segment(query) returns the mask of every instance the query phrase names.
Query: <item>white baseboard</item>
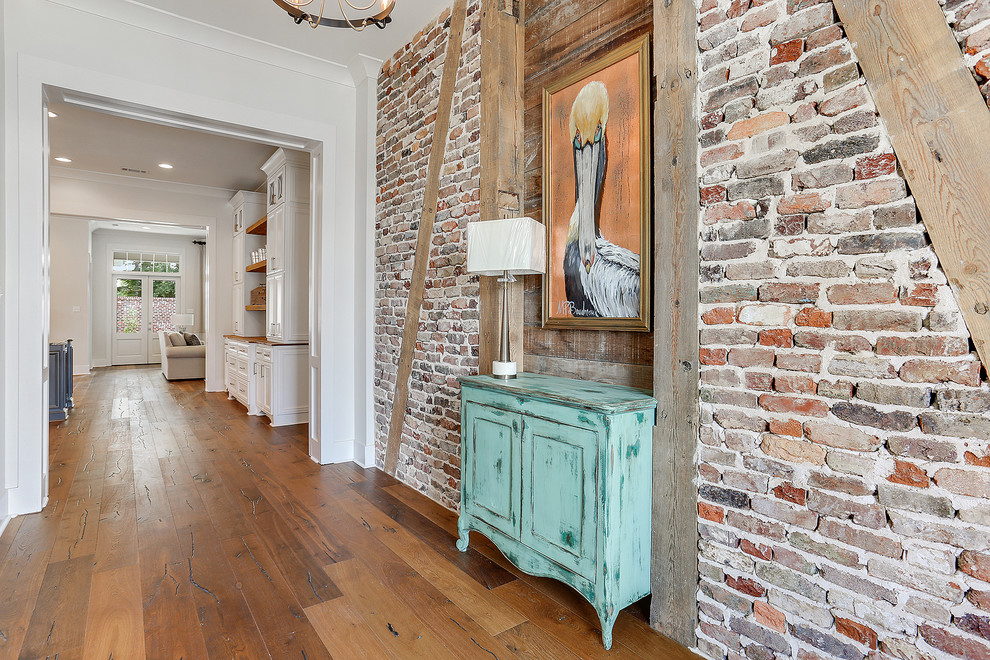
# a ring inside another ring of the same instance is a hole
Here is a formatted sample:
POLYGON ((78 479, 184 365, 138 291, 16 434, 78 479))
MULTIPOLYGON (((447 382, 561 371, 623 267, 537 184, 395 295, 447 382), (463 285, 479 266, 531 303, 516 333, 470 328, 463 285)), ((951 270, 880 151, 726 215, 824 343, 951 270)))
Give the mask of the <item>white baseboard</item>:
POLYGON ((5 530, 7 526, 14 517, 9 515, 0 519, 0 535, 2 535, 5 530))
POLYGON ((89 367, 85 366, 86 367, 81 367, 73 369, 73 376, 79 376, 90 375, 91 371, 89 367))
POLYGON ((94 360, 91 366, 93 368, 104 368, 110 366, 107 360, 94 360))

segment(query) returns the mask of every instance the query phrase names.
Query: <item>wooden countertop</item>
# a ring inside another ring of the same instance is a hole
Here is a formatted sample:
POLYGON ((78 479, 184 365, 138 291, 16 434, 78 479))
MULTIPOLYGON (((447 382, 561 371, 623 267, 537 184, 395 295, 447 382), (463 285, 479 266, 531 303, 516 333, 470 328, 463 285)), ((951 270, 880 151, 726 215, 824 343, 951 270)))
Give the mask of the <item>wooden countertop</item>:
POLYGON ((249 343, 262 344, 272 346, 289 346, 308 345, 308 342, 299 341, 293 342, 274 342, 269 340, 265 337, 245 337, 234 335, 224 335, 225 338, 249 343))

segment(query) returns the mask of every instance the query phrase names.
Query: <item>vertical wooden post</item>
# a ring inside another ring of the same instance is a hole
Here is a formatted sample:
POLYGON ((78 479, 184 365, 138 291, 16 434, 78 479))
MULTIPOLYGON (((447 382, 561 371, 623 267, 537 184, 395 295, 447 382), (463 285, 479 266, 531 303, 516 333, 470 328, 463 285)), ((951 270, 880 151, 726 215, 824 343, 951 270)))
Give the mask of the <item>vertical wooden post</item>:
POLYGON ((439 98, 429 159, 424 198, 424 204, 417 236, 416 250, 407 303, 394 393, 385 456, 385 471, 391 475, 395 475, 409 392, 409 383, 424 293, 433 229, 437 212, 440 174, 442 168, 449 129, 452 100, 461 51, 466 13, 466 0, 458 0, 453 6, 439 98))
MULTIPOLYGON (((523 22, 524 0, 482 0, 481 34, 482 40, 481 65, 481 138, 480 209, 482 221, 521 215, 524 189, 523 168, 523 61, 524 45, 523 22)), ((500 287, 492 277, 482 277, 480 284, 480 373, 490 373, 492 360, 498 355, 501 318, 500 287)), ((519 281, 509 286, 510 358, 523 367, 523 283, 519 281)))
POLYGON ((697 121, 695 114, 696 72, 696 9, 690 0, 654 0, 654 72, 657 89, 657 102, 654 115, 654 169, 655 187, 654 318, 655 326, 654 393, 658 401, 658 421, 654 433, 652 605, 651 625, 681 644, 691 647, 696 643, 698 571, 697 490, 693 482, 696 470, 695 458, 699 421, 698 366, 699 344, 698 316, 699 300, 697 121))

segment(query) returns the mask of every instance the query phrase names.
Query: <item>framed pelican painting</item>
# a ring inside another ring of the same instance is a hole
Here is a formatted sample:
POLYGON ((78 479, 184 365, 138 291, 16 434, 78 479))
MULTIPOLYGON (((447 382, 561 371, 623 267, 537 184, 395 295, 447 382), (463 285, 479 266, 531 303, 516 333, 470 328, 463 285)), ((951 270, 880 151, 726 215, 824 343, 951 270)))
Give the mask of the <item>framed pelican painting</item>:
POLYGON ((651 176, 649 41, 648 33, 543 90, 543 215, 547 228, 548 269, 543 281, 543 327, 649 331, 650 326, 651 176))

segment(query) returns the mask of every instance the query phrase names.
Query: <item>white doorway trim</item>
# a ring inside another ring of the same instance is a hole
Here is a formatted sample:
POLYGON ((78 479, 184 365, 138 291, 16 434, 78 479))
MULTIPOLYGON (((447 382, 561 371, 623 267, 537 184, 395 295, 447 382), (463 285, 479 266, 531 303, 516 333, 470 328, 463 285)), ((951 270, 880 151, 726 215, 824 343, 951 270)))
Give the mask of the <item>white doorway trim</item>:
MULTIPOLYGON (((310 425, 310 447, 313 460, 324 463, 353 459, 355 451, 355 360, 338 360, 332 365, 333 378, 319 377, 332 369, 320 356, 356 356, 356 339, 354 267, 358 246, 355 240, 354 209, 357 186, 354 173, 354 138, 349 136, 343 150, 339 152, 337 126, 283 114, 73 66, 21 53, 16 60, 16 120, 7 123, 4 214, 4 284, 3 394, 5 453, 4 485, 8 490, 7 511, 13 515, 41 510, 48 493, 43 478, 47 466, 47 393, 43 387, 46 356, 48 307, 46 273, 48 219, 44 202, 46 153, 42 150, 44 126, 42 100, 45 88, 76 89, 109 103, 195 122, 200 118, 200 130, 223 134, 223 126, 239 125, 270 134, 276 143, 287 127, 307 140, 308 149, 323 153, 320 183, 312 209, 319 209, 322 221, 313 223, 314 252, 319 251, 320 259, 314 261, 310 293, 313 309, 328 311, 326 324, 318 323, 320 313, 311 317, 311 366, 314 370, 313 399, 319 403, 318 423, 310 425)), ((212 319, 226 318, 215 313, 230 301, 209 293, 213 286, 206 287, 212 319)), ((208 247, 207 280, 221 262, 214 240, 208 247)), ((222 356, 221 329, 206 328, 213 352, 222 356)), ((229 230, 229 217, 215 223, 219 231, 229 230)))

